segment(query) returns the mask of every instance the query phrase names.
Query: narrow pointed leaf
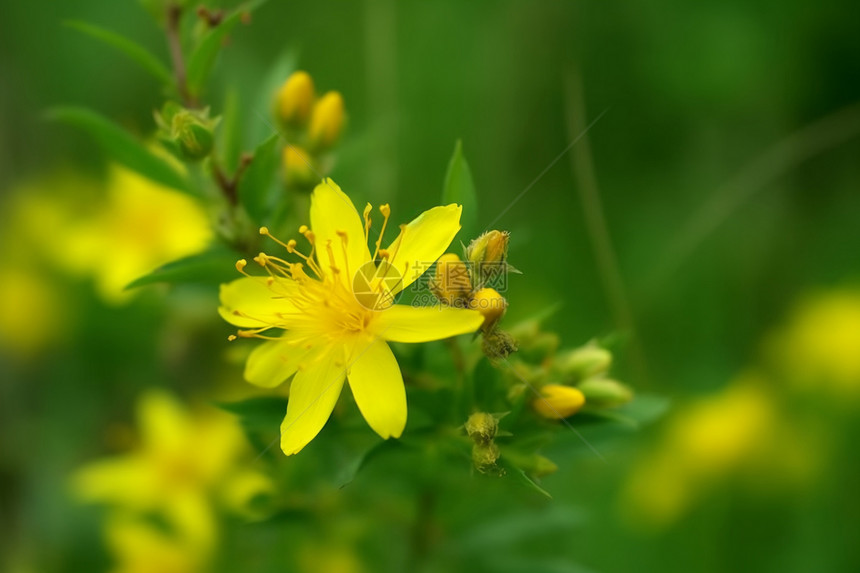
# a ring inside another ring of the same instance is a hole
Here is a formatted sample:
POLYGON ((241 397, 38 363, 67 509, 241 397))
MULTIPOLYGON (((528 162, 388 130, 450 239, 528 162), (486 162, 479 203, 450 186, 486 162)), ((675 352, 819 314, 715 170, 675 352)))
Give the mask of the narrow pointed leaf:
POLYGON ((79 21, 67 21, 66 25, 108 45, 123 53, 164 84, 173 84, 173 78, 169 69, 154 55, 141 45, 117 33, 90 23, 79 21))
POLYGON ((194 194, 184 177, 163 159, 155 155, 133 136, 110 120, 101 115, 86 108, 72 107, 58 107, 50 110, 46 115, 49 119, 65 123, 81 128, 92 136, 112 159, 134 171, 156 182, 178 190, 194 194))
POLYGON ((470 169, 463 155, 462 148, 462 142, 458 140, 449 164, 445 178, 442 197, 442 204, 458 203, 463 206, 460 237, 465 237, 467 242, 478 234, 477 223, 477 197, 470 169))

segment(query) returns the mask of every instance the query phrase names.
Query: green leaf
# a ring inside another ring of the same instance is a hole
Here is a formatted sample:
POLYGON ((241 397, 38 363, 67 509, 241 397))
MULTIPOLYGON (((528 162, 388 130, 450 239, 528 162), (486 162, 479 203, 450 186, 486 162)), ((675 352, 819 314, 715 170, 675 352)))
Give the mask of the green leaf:
POLYGON ((246 431, 260 431, 270 433, 276 433, 285 415, 287 407, 287 398, 267 396, 251 398, 236 402, 215 402, 216 406, 237 416, 246 431))
POLYGON ((449 163, 444 183, 442 198, 442 204, 457 203, 463 205, 463 212, 461 220, 461 237, 474 238, 478 231, 477 224, 477 197, 470 169, 462 153, 462 143, 459 139, 455 145, 454 152, 449 163))
POLYGON ((131 289, 158 283, 181 284, 197 283, 210 284, 217 284, 238 278, 235 268, 236 253, 224 247, 218 246, 206 251, 171 262, 136 280, 129 284, 125 289, 131 289))
POLYGON ((160 60, 141 45, 117 33, 83 21, 66 21, 65 25, 77 30, 118 50, 134 61, 161 82, 168 85, 173 83, 173 78, 171 72, 160 60))
POLYGON ((226 37, 242 19, 244 14, 250 13, 263 4, 267 0, 253 0, 237 8, 219 24, 206 32, 190 55, 187 67, 187 83, 192 94, 199 95, 214 65, 226 37))
POLYGON ((86 108, 72 107, 58 107, 48 111, 47 115, 48 119, 65 123, 81 128, 90 134, 102 147, 106 153, 119 163, 156 182, 172 188, 194 194, 183 176, 164 160, 155 155, 133 136, 107 118, 86 108))
POLYGON ((239 182, 238 195, 241 203, 251 218, 258 223, 265 223, 271 207, 271 190, 276 180, 276 173, 279 163, 278 151, 279 147, 279 134, 274 134, 269 137, 255 149, 253 159, 239 182))
POLYGON ((528 489, 548 499, 553 499, 550 493, 541 487, 533 480, 521 469, 517 467, 502 455, 499 461, 501 467, 505 469, 508 475, 528 489))

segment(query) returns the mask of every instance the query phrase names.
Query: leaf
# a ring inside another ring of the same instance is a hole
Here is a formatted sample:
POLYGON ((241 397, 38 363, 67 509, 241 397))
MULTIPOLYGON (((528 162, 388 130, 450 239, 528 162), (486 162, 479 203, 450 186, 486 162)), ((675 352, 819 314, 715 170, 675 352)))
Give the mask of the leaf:
POLYGON ((181 284, 195 283, 214 284, 225 282, 238 277, 235 269, 236 253, 224 247, 218 246, 206 251, 171 262, 136 280, 127 285, 125 289, 131 289, 158 283, 181 284))
POLYGON ((552 495, 547 491, 541 487, 533 480, 521 469, 510 466, 507 469, 511 476, 527 488, 543 496, 548 499, 552 499, 552 495))
POLYGON ((66 21, 65 25, 81 32, 118 50, 134 61, 161 82, 168 85, 173 83, 173 77, 170 71, 160 60, 141 45, 113 31, 82 21, 66 21))
POLYGON ((442 198, 442 204, 457 203, 463 205, 463 214, 461 220, 462 236, 473 238, 478 231, 477 226, 477 198, 471 172, 462 152, 462 143, 459 139, 455 145, 454 152, 449 163, 444 183, 442 198))
POLYGON ((50 109, 47 114, 48 119, 63 122, 81 128, 87 132, 99 143, 106 153, 119 163, 156 182, 172 188, 194 194, 184 177, 164 160, 155 155, 133 136, 107 118, 86 108, 65 106, 50 109))
POLYGON ((263 4, 267 0, 254 0, 238 7, 226 18, 216 26, 206 32, 190 55, 187 68, 187 83, 192 94, 199 95, 212 69, 226 37, 243 18, 245 14, 250 13, 263 4))
POLYGON ((255 91, 256 95, 249 109, 246 131, 249 141, 256 142, 264 139, 273 131, 278 131, 272 116, 273 106, 278 89, 291 74, 297 69, 298 55, 298 50, 292 46, 283 50, 272 65, 266 70, 261 83, 256 86, 255 91))
POLYGON ((287 398, 267 396, 265 397, 257 397, 235 402, 215 402, 216 406, 237 416, 246 431, 260 431, 273 433, 277 431, 285 415, 287 407, 287 398))
POLYGON ((279 135, 273 134, 255 149, 253 159, 239 182, 238 194, 240 202, 254 221, 258 223, 264 223, 271 207, 271 196, 270 191, 275 182, 276 171, 279 163, 278 151, 279 135))

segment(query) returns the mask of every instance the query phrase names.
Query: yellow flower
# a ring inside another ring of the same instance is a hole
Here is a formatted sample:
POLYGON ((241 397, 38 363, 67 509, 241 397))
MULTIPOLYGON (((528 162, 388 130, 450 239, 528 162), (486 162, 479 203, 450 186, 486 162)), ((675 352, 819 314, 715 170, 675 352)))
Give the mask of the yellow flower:
POLYGON ((585 397, 579 389, 573 387, 557 384, 547 384, 541 388, 541 397, 535 399, 532 404, 533 408, 542 416, 549 419, 561 419, 571 416, 580 410, 585 403, 585 397))
POLYGON ((242 432, 235 420, 226 413, 211 411, 192 416, 171 395, 153 389, 143 396, 138 405, 138 419, 140 434, 140 447, 127 454, 94 462, 78 471, 73 478, 74 492, 81 501, 105 503, 130 515, 146 515, 154 513, 166 520, 178 541, 204 555, 213 550, 217 535, 215 504, 218 499, 229 500, 233 506, 241 497, 247 504, 253 496, 271 494, 271 481, 250 469, 237 469, 241 456, 250 453, 242 432))
POLYGON ((126 514, 109 517, 106 527, 106 544, 115 561, 111 573, 191 573, 208 570, 207 563, 210 557, 208 553, 171 535, 151 522, 126 514))
MULTIPOLYGON (((222 286, 220 315, 239 328, 238 336, 265 338, 266 342, 255 348, 246 362, 245 379, 263 387, 275 387, 294 375, 286 416, 281 427, 281 448, 288 455, 298 452, 319 433, 332 412, 347 377, 357 405, 371 428, 384 438, 401 436, 407 417, 406 394, 400 370, 387 341, 414 343, 440 339, 475 331, 484 320, 480 313, 464 309, 393 305, 393 297, 419 277, 444 252, 460 228, 461 207, 455 204, 432 208, 401 228, 399 236, 385 249, 380 247, 391 209, 386 205, 380 206, 384 221, 372 255, 366 243, 371 229, 371 205, 365 206, 363 222, 350 199, 330 178, 316 187, 311 198, 310 216, 311 228, 303 226, 300 231, 310 243, 310 255, 298 252, 294 239, 281 245, 304 262, 293 263, 262 253, 253 259, 267 270, 270 277, 248 276, 222 286), (284 330, 278 336, 271 329, 284 330)), ((242 271, 246 263, 243 259, 236 266, 242 271)))
POLYGON ((125 168, 115 166, 111 172, 104 206, 93 216, 66 230, 67 241, 62 245, 62 253, 57 253, 65 265, 75 271, 94 274, 99 291, 109 302, 120 302, 129 295, 125 287, 132 281, 168 262, 200 251, 205 248, 212 236, 208 218, 203 208, 192 199, 176 191, 157 184, 125 168))
POLYGON ((773 335, 768 342, 771 359, 777 364, 796 389, 806 392, 818 392, 845 399, 852 403, 860 397, 860 292, 848 290, 835 290, 807 298, 795 311, 787 327, 773 335))

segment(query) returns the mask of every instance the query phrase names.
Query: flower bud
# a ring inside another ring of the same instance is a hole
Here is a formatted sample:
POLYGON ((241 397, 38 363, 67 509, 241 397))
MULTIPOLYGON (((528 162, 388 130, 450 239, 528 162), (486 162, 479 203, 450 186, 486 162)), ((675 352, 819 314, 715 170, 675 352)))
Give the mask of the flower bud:
POLYGON ((285 147, 283 154, 283 161, 285 177, 288 186, 300 188, 311 188, 320 180, 315 169, 313 159, 306 151, 298 147, 291 145, 285 147))
POLYGON ((449 253, 441 256, 436 262, 435 275, 431 285, 431 289, 436 297, 447 305, 462 308, 468 307, 468 299, 472 289, 468 268, 456 254, 449 253))
POLYGON ((336 91, 329 91, 314 105, 310 119, 309 134, 311 145, 316 149, 322 150, 330 148, 339 140, 345 121, 344 101, 342 95, 336 91))
POLYGON ((585 379, 605 373, 610 368, 612 361, 612 354, 607 350, 593 343, 589 343, 581 347, 566 352, 558 357, 557 365, 561 372, 575 376, 579 380, 585 379))
POLYGON ((285 126, 297 128, 305 126, 309 120, 314 103, 315 93, 314 84, 310 75, 304 71, 296 71, 290 75, 278 91, 276 98, 276 115, 285 126))
POLYGON ((571 416, 580 410, 585 403, 586 398, 582 391, 577 388, 558 384, 547 384, 541 388, 541 397, 537 398, 532 402, 532 406, 539 415, 549 419, 562 419, 571 416))
POLYGON ((589 404, 596 406, 608 407, 617 406, 628 402, 633 399, 633 390, 629 387, 615 380, 597 377, 593 377, 581 382, 578 387, 584 395, 589 404))
POLYGON ((498 419, 490 413, 479 412, 471 415, 468 419, 465 425, 465 429, 469 437, 477 444, 482 444, 486 445, 492 441, 498 432, 498 419))
POLYGON ((509 239, 509 233, 505 231, 491 230, 474 239, 467 248, 466 256, 472 267, 476 282, 481 285, 493 284, 502 278, 507 271, 507 254, 509 239))
POLYGON ((220 118, 210 118, 208 108, 200 111, 185 109, 173 102, 167 102, 160 111, 154 115, 159 128, 159 140, 173 153, 185 159, 192 160, 199 160, 211 154, 214 142, 213 132, 220 118))
POLYGON ((496 468, 496 463, 500 455, 500 451, 497 445, 492 442, 485 444, 475 444, 472 449, 472 460, 475 467, 480 473, 485 473, 496 468))
POLYGON ((495 290, 491 288, 483 288, 474 293, 469 303, 469 308, 476 310, 484 316, 484 322, 482 328, 486 332, 490 330, 499 321, 506 311, 507 305, 506 299, 495 290))

